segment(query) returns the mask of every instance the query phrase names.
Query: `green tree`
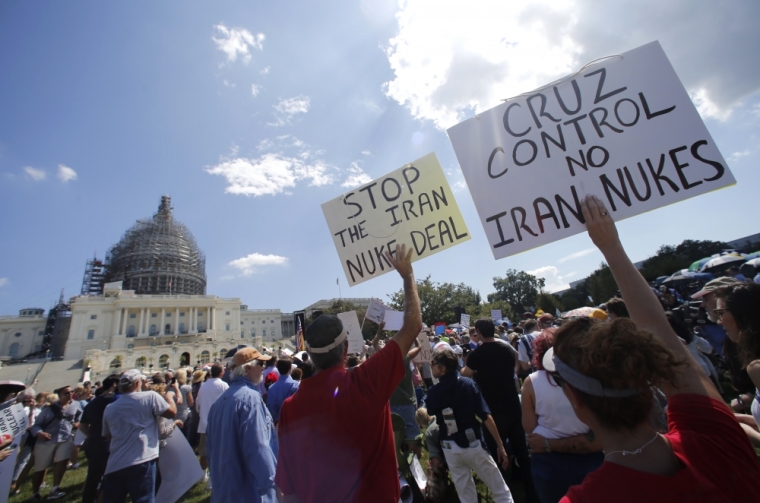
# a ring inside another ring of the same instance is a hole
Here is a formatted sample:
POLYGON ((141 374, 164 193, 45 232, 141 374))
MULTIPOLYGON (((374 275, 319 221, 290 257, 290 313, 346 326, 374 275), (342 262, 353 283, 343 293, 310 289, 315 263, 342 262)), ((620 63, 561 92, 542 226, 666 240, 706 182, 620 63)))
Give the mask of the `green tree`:
POLYGON ((491 310, 500 310, 502 314, 502 317, 508 319, 513 322, 519 319, 519 315, 516 316, 511 306, 508 302, 502 300, 498 300, 491 303, 491 302, 481 304, 475 308, 471 314, 471 324, 479 318, 491 318, 491 310))
MULTIPOLYGON (((432 282, 429 276, 424 279, 417 281, 417 287, 420 300, 423 321, 430 326, 436 322, 442 321, 448 324, 458 322, 455 313, 455 308, 459 307, 464 308, 468 314, 473 311, 480 305, 481 299, 478 292, 463 283, 457 284, 432 282)), ((404 301, 404 293, 402 289, 389 295, 389 306, 397 310, 403 309, 404 301)))
POLYGON ((593 304, 598 305, 608 300, 614 296, 619 289, 609 268, 606 263, 601 263, 600 268, 594 271, 587 279, 585 283, 588 289, 588 293, 593 299, 593 304))
POLYGON ((555 295, 551 294, 547 292, 542 292, 538 294, 536 302, 536 307, 539 308, 545 312, 550 314, 555 315, 557 310, 564 311, 564 306, 561 300, 555 295))
POLYGON ((493 285, 496 292, 488 295, 488 302, 491 303, 501 300, 508 302, 514 311, 520 314, 525 311, 528 307, 536 307, 538 294, 542 292, 545 285, 545 280, 534 276, 523 271, 517 271, 513 269, 508 269, 504 278, 493 277, 493 285))

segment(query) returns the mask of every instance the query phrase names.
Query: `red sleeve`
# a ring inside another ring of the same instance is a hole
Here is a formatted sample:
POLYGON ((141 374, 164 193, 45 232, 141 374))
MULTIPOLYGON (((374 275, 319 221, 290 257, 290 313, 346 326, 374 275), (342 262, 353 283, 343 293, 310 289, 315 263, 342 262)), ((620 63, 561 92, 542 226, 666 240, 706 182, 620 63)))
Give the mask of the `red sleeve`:
POLYGON ((367 398, 369 402, 376 403, 383 405, 387 402, 394 391, 405 375, 404 361, 399 345, 391 340, 383 348, 351 372, 351 378, 359 388, 363 397, 367 398))
POLYGON ((738 423, 734 415, 724 403, 707 396, 692 394, 675 394, 668 399, 668 416, 669 430, 668 435, 677 453, 688 458, 689 462, 694 465, 705 465, 703 469, 722 465, 721 471, 732 466, 739 468, 743 465, 756 467, 757 460, 748 438, 738 423))
POLYGON ((290 408, 287 399, 282 407, 277 431, 278 437, 278 454, 277 465, 280 469, 276 470, 275 477, 275 484, 286 495, 295 494, 295 489, 291 483, 289 475, 293 468, 290 464, 289 456, 293 454, 293 448, 286 441, 292 436, 287 434, 289 423, 288 412, 290 408))

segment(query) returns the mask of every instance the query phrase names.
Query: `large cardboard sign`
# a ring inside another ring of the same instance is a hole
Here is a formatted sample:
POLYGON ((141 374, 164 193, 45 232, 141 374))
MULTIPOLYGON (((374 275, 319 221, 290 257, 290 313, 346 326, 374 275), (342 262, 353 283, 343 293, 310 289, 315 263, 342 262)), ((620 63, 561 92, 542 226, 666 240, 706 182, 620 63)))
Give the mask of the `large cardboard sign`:
POLYGON ((167 439, 166 446, 161 449, 158 460, 159 469, 161 473, 162 481, 161 486, 155 498, 156 503, 175 503, 199 480, 203 477, 204 473, 192 448, 182 434, 177 430, 167 439))
POLYGON ((385 255, 386 250, 395 253, 396 244, 403 244, 415 250, 413 261, 432 255, 470 239, 470 234, 440 165, 434 152, 423 157, 363 186, 348 192, 321 205, 349 285, 353 286, 393 270, 392 266, 385 255))
POLYGON ((350 311, 348 312, 338 313, 337 317, 341 320, 344 329, 348 332, 347 340, 349 340, 348 353, 355 354, 353 353, 359 354, 363 352, 364 348, 364 339, 358 319, 357 311, 350 311))
POLYGON ((402 312, 396 311, 386 306, 381 302, 373 298, 371 300, 366 312, 365 318, 370 320, 378 324, 385 322, 384 330, 397 331, 401 329, 403 325, 404 313, 402 312))
POLYGON ((465 327, 469 327, 470 325, 470 319, 471 319, 469 314, 461 314, 460 317, 460 325, 464 326, 465 327))
POLYGON ((659 43, 654 42, 587 67, 558 83, 515 98, 450 128, 448 132, 495 258, 501 258, 555 241, 585 231, 580 203, 585 195, 594 194, 604 201, 614 221, 626 218, 733 184, 735 180, 659 43))
POLYGON ((497 320, 501 320, 502 318, 502 313, 500 309, 494 310, 492 308, 491 313, 491 319, 495 321, 497 320))

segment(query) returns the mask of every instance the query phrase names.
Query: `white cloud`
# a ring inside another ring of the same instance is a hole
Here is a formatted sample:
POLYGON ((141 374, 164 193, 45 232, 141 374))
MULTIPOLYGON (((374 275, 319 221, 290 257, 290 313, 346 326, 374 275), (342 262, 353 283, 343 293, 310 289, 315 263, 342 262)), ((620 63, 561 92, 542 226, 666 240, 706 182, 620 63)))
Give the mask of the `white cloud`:
POLYGON ((597 247, 588 248, 571 254, 561 258, 556 262, 561 264, 571 260, 579 258, 588 255, 597 251, 597 247))
POLYGON ((260 92, 262 87, 255 84, 251 84, 251 92, 253 97, 257 96, 260 92))
POLYGON ((310 98, 307 96, 296 96, 298 97, 289 98, 281 100, 277 105, 273 105, 278 114, 275 122, 268 124, 277 127, 289 124, 292 117, 297 114, 308 112, 310 105, 310 98))
POLYGON ((24 172, 25 171, 27 175, 35 181, 44 181, 47 177, 47 173, 45 170, 34 168, 30 166, 26 166, 28 167, 24 167, 24 172))
POLYGON ((248 64, 252 58, 248 48, 263 50, 263 43, 265 36, 263 33, 253 34, 247 30, 243 29, 228 28, 222 24, 218 24, 214 26, 215 34, 212 39, 216 44, 218 49, 226 53, 228 62, 235 62, 239 57, 244 64, 248 64))
POLYGON ((268 66, 264 68, 263 68, 259 73, 263 75, 269 74, 270 72, 270 67, 268 66))
POLYGON ((60 181, 65 183, 69 181, 77 180, 77 174, 75 170, 67 166, 60 164, 62 165, 58 165, 58 171, 57 176, 60 181))
POLYGON ((0 287, 2 287, 9 283, 9 279, 7 278, 0 278, 0 287))
POLYGON ((308 144, 290 135, 283 135, 273 139, 263 139, 256 148, 260 152, 266 152, 255 158, 240 157, 235 150, 232 156, 222 158, 219 164, 204 169, 210 174, 224 176, 229 184, 225 190, 226 193, 254 196, 273 195, 286 192, 300 181, 305 181, 311 186, 321 186, 333 183, 337 180, 332 172, 336 169, 317 157, 324 152, 320 150, 313 151, 308 144))
POLYGON ((689 93, 691 99, 703 119, 716 119, 724 123, 730 116, 733 110, 730 108, 722 108, 712 101, 708 93, 708 90, 704 88, 700 88, 689 93))
POLYGON ((244 276, 248 276, 257 272, 257 267, 276 265, 285 265, 289 258, 271 254, 265 255, 257 253, 253 253, 243 257, 232 261, 227 264, 238 269, 239 269, 244 276))
POLYGON ((747 149, 744 150, 735 152, 730 155, 727 160, 730 161, 737 161, 742 158, 750 155, 751 151, 747 149))
POLYGON ((226 87, 236 88, 236 84, 234 83, 230 83, 227 79, 223 80, 223 85, 226 87))
POLYGON ((554 266, 546 266, 530 271, 526 271, 530 274, 539 278, 545 278, 545 289, 549 292, 555 292, 569 288, 568 282, 559 274, 559 270, 554 266))
POLYGON ((386 51, 394 78, 385 84, 386 95, 407 107, 415 118, 433 121, 440 128, 445 128, 477 112, 493 107, 501 100, 536 88, 575 71, 588 61, 611 54, 617 54, 655 40, 660 40, 673 65, 704 116, 725 120, 737 105, 760 90, 760 51, 745 51, 740 48, 760 46, 760 34, 755 21, 760 15, 760 2, 733 2, 730 10, 719 3, 704 3, 697 10, 689 0, 646 0, 615 2, 598 2, 591 0, 514 0, 509 2, 438 0, 403 1, 397 14, 398 32, 387 44, 386 51))
POLYGON ((363 150, 362 152, 361 150, 361 154, 367 156, 372 156, 371 151, 367 150, 363 150))
POLYGON ((343 188, 355 188, 370 182, 372 179, 368 174, 364 172, 357 161, 353 161, 348 170, 348 176, 341 185, 343 188))

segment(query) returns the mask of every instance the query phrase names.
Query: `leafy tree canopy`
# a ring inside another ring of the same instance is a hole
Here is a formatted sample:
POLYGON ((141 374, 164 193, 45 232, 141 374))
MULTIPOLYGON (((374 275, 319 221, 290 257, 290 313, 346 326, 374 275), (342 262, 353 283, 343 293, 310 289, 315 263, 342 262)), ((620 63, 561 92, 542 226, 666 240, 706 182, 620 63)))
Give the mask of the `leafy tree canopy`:
POLYGON ((537 304, 538 295, 542 292, 546 281, 542 278, 538 278, 526 272, 512 269, 508 269, 505 277, 493 277, 493 285, 496 292, 488 295, 488 302, 492 303, 500 300, 508 302, 514 311, 519 315, 531 307, 535 308, 537 304))
MULTIPOLYGON (((424 279, 417 281, 418 294, 420 299, 423 322, 430 326, 437 322, 442 321, 448 324, 459 322, 455 314, 455 309, 459 307, 464 308, 467 313, 475 312, 480 306, 481 298, 478 292, 463 283, 457 284, 432 282, 429 276, 424 279)), ((400 290, 389 295, 389 306, 397 310, 402 310, 404 303, 404 290, 400 290)))

